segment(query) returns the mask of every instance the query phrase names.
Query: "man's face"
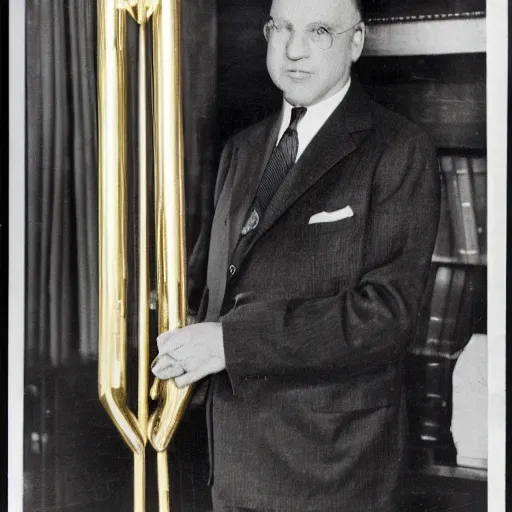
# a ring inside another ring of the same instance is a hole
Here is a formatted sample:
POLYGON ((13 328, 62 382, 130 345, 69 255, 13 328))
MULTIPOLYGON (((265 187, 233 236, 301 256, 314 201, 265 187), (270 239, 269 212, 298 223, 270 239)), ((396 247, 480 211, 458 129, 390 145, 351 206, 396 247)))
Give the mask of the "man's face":
POLYGON ((270 17, 277 29, 270 31, 267 54, 267 68, 271 78, 277 87, 283 91, 285 99, 293 105, 310 106, 340 91, 349 78, 351 65, 360 57, 364 40, 364 34, 361 24, 354 26, 361 18, 352 0, 273 0, 270 17), (333 37, 332 47, 325 49, 320 47, 313 41, 318 35, 324 37, 327 30, 333 37), (343 31, 341 35, 334 35, 343 31))

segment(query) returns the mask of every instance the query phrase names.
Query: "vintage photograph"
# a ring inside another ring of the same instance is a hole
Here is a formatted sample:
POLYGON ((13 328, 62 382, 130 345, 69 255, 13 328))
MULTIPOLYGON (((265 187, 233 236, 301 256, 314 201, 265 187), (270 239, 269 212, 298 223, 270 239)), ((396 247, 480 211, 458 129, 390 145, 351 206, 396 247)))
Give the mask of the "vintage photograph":
POLYGON ((19 463, 22 474, 21 505, 24 512, 486 512, 489 506, 489 360, 493 342, 488 268, 492 268, 495 221, 490 212, 491 169, 488 157, 489 38, 488 4, 478 0, 23 0, 24 56, 24 157, 20 319, 22 385, 19 463))

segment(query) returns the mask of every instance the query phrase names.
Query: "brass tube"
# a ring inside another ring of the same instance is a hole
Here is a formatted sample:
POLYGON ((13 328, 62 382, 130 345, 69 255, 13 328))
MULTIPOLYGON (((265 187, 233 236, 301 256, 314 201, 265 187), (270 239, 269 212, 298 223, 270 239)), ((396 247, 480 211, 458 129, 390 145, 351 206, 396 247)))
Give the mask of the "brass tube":
MULTIPOLYGON (((180 57, 180 13, 178 0, 168 0, 160 3, 153 16, 153 56, 155 84, 154 138, 155 142, 155 190, 158 299, 159 308, 158 325, 159 332, 186 326, 186 282, 183 189, 183 141, 181 108, 180 57)), ((190 388, 178 389, 172 380, 161 382, 156 379, 151 391, 151 397, 160 401, 149 422, 148 429, 149 440, 158 453, 158 481, 160 512, 170 510, 169 497, 168 466, 166 450, 184 412, 191 392, 190 388)))
MULTIPOLYGON (((147 160, 147 91, 146 78, 147 74, 146 63, 146 20, 144 16, 145 10, 141 4, 138 12, 139 18, 139 60, 138 73, 139 103, 138 107, 139 117, 139 283, 138 342, 139 355, 138 362, 138 420, 146 442, 147 432, 149 397, 149 279, 148 252, 148 241, 147 160)), ((145 452, 141 455, 135 455, 134 462, 134 498, 135 508, 140 507, 145 511, 146 497, 146 469, 145 452)))
POLYGON ((150 392, 151 398, 159 400, 155 410, 149 418, 148 390, 149 382, 149 341, 148 186, 147 158, 148 110, 146 37, 147 21, 152 17, 153 31, 154 106, 153 111, 155 206, 154 224, 156 243, 158 310, 158 331, 162 332, 185 326, 187 315, 182 113, 181 109, 179 0, 98 0, 99 195, 100 306, 99 317, 99 391, 100 399, 134 455, 134 512, 144 512, 146 505, 146 471, 145 448, 148 437, 157 454, 159 512, 170 512, 167 448, 183 414, 191 392, 190 388, 178 389, 173 380, 161 382, 156 378, 150 392), (127 220, 126 165, 127 106, 125 37, 127 11, 139 25, 139 102, 139 249, 138 404, 137 417, 128 409, 126 391, 126 299, 127 265, 126 224, 127 220))
POLYGON ((170 496, 169 481, 168 460, 167 451, 157 452, 157 463, 158 485, 158 494, 159 512, 169 512, 171 509, 170 496))
MULTIPOLYGON (((178 0, 168 0, 160 3, 153 15, 153 60, 155 83, 155 110, 154 115, 156 236, 159 316, 159 332, 175 329, 186 325, 186 280, 183 196, 183 142, 181 104, 180 61, 180 13, 178 0)), ((148 436, 151 443, 158 452, 165 451, 184 412, 191 391, 190 387, 178 389, 172 379, 163 382, 155 381, 151 391, 152 398, 159 398, 159 404, 150 419, 148 427, 148 436)))
POLYGON ((126 143, 124 138, 126 122, 125 52, 124 47, 126 24, 125 12, 116 8, 116 0, 98 0, 98 66, 99 182, 99 387, 100 399, 128 445, 134 453, 140 454, 144 453, 144 438, 137 419, 127 406, 126 401, 126 225, 125 219, 126 197, 126 143))

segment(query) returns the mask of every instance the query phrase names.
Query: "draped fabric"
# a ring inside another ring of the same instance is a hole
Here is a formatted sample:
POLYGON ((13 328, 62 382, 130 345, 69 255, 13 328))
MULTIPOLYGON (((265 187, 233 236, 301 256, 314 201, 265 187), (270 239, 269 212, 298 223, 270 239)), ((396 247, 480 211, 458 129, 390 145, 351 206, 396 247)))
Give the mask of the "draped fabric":
MULTIPOLYGON (((27 0, 27 79, 26 88, 27 142, 26 181, 27 185, 26 262, 26 359, 29 366, 37 364, 59 365, 96 359, 98 354, 98 250, 97 73, 96 50, 97 0, 27 0)), ((215 114, 216 64, 216 5, 208 0, 182 1, 184 127, 185 131, 185 166, 187 246, 190 251, 203 225, 209 222, 216 167, 215 114)), ((129 308, 128 328, 129 344, 135 344, 136 321, 137 201, 137 59, 138 33, 135 22, 128 22, 128 142, 128 242, 130 281, 128 286, 129 308)))
POLYGON ((26 343, 28 364, 47 362, 53 366, 82 358, 94 358, 97 354, 97 312, 98 308, 97 261, 97 150, 96 67, 96 1, 30 0, 27 4, 27 176, 26 343))

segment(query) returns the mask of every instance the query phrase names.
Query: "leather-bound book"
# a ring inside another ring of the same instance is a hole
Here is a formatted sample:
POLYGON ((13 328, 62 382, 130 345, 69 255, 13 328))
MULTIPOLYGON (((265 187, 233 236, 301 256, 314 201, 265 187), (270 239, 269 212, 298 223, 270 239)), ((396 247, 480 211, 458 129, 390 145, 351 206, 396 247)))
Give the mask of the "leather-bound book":
POLYGON ((478 240, 482 261, 486 261, 487 251, 487 161, 486 157, 474 157, 470 159, 470 165, 472 173, 474 196, 474 207, 476 219, 476 224, 478 240))
POLYGON ((453 358, 458 356, 459 344, 457 339, 459 316, 463 302, 463 298, 465 290, 466 276, 466 268, 456 268, 453 272, 447 302, 440 339, 438 355, 449 358, 453 358))
POLYGON ((446 312, 448 305, 449 294, 453 271, 452 267, 444 266, 438 266, 430 308, 430 318, 428 331, 424 346, 419 347, 417 353, 425 355, 439 355, 441 336, 446 312))
POLYGON ((453 161, 454 169, 458 179, 460 201, 462 212, 465 241, 466 241, 465 250, 466 262, 471 263, 478 263, 480 259, 480 250, 478 241, 477 226, 475 211, 475 197, 474 193, 470 167, 468 157, 454 156, 453 161))
POLYGON ((446 181, 447 201, 451 219, 454 237, 454 255, 462 262, 466 262, 466 240, 464 228, 464 221, 461 203, 458 178, 454 168, 453 156, 441 156, 439 160, 440 161, 441 169, 445 176, 446 181))
POLYGON ((454 247, 452 222, 448 202, 446 184, 446 176, 441 172, 441 198, 440 217, 437 236, 433 256, 433 260, 449 260, 454 254, 454 247))

